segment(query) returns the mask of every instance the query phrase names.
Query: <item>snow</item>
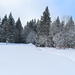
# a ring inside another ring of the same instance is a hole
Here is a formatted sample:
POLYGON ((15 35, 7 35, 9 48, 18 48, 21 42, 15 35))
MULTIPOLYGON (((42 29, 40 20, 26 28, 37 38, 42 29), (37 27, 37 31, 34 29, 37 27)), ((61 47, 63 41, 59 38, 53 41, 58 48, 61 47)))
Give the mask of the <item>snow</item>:
POLYGON ((47 48, 48 47, 43 48, 39 47, 35 47, 34 45, 30 44, 10 44, 0 43, 0 75, 75 75, 75 50, 73 49, 63 49, 47 48))

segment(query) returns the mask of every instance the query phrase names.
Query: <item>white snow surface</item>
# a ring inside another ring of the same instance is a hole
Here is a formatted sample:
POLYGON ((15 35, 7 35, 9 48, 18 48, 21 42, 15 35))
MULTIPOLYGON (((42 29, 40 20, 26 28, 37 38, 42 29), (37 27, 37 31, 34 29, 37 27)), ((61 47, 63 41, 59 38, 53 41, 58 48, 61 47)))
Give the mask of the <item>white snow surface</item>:
POLYGON ((46 48, 36 47, 34 45, 30 44, 10 44, 0 43, 0 75, 75 75, 75 49, 59 49, 44 47, 46 48))

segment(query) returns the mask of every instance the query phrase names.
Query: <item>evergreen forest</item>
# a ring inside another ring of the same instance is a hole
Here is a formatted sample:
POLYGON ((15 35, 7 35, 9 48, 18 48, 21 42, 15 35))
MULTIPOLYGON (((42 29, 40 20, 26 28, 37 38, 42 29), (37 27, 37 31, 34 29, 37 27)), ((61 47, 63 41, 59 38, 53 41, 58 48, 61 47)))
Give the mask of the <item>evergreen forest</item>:
POLYGON ((7 15, 6 15, 1 19, 0 20, 0 42, 7 43, 24 43, 26 44, 31 43, 38 47, 52 47, 67 48, 75 48, 75 24, 73 18, 72 20, 72 16, 70 16, 67 20, 67 22, 64 21, 66 20, 60 20, 59 16, 57 16, 57 18, 53 21, 52 22, 51 18, 48 6, 47 6, 44 11, 40 19, 36 20, 37 19, 33 19, 24 26, 26 27, 23 27, 21 21, 19 17, 18 19, 15 23, 15 21, 13 17, 11 12, 7 18, 7 15))

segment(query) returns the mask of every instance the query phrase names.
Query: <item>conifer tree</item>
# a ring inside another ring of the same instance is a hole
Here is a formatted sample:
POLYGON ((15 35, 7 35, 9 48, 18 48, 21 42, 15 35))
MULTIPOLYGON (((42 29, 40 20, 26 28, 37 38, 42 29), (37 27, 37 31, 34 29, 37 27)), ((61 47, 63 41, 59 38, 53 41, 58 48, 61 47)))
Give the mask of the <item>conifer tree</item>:
POLYGON ((27 22, 27 24, 24 28, 24 41, 27 43, 31 43, 35 44, 36 34, 36 20, 34 19, 33 21, 33 19, 29 22, 27 22))
POLYGON ((1 36, 2 38, 1 37, 1 42, 6 42, 6 31, 7 21, 8 19, 6 14, 2 20, 0 27, 1 27, 1 36))
POLYGON ((17 34, 16 41, 17 43, 21 43, 22 42, 22 38, 23 28, 21 22, 19 17, 16 23, 16 32, 17 30, 16 36, 17 34))
POLYGON ((2 29, 6 24, 7 20, 7 16, 6 14, 2 20, 1 25, 2 29))
POLYGON ((6 28, 6 42, 13 43, 15 42, 15 35, 16 37, 15 30, 15 21, 12 15, 12 14, 11 12, 7 21, 6 28))
POLYGON ((61 31, 60 22, 59 15, 56 20, 52 23, 51 32, 52 36, 56 35, 58 33, 61 31))
POLYGON ((43 13, 43 16, 41 16, 40 24, 38 28, 38 34, 40 35, 44 35, 49 36, 49 31, 51 20, 49 11, 48 7, 48 5, 43 13))
POLYGON ((48 38, 50 29, 51 19, 48 7, 48 5, 43 13, 43 16, 41 16, 41 19, 38 26, 37 27, 37 32, 36 45, 39 46, 48 46, 48 38))
POLYGON ((71 16, 67 23, 65 27, 67 31, 72 30, 74 30, 74 22, 71 16))

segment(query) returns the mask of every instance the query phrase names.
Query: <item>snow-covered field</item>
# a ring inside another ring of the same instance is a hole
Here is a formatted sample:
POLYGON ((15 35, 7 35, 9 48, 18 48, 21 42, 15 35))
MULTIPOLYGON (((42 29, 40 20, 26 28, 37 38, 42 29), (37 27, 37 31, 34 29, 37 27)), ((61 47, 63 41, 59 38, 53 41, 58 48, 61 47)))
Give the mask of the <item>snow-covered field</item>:
POLYGON ((28 45, 24 44, 2 44, 1 42, 0 47, 0 75, 75 75, 75 50, 73 49, 65 49, 61 50, 63 49, 58 50, 60 49, 49 48, 45 47, 47 48, 43 48, 35 47, 35 46, 31 44, 26 44, 28 45))

